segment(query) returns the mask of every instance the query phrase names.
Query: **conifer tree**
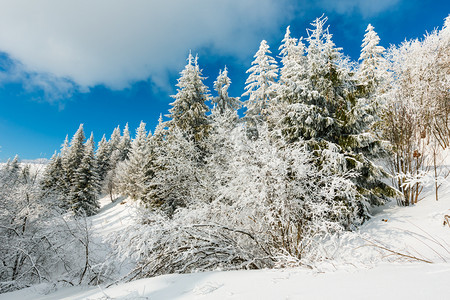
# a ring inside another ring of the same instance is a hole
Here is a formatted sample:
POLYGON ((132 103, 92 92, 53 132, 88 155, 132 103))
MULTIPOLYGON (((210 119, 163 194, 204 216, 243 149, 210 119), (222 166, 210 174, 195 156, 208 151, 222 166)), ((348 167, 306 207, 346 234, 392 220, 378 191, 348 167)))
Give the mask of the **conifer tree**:
MULTIPOLYGON (((119 150, 121 139, 120 127, 118 126, 113 130, 113 134, 112 132, 109 142, 108 140, 109 145, 110 157, 114 151, 119 150)), ((113 163, 114 165, 114 162, 113 163)))
POLYGON ((136 135, 131 144, 131 149, 128 158, 120 171, 120 186, 123 193, 131 197, 132 199, 146 201, 149 182, 153 175, 153 171, 151 167, 152 158, 149 140, 145 122, 141 122, 140 125, 136 131, 136 135))
MULTIPOLYGON (((309 149, 317 157, 316 164, 325 166, 326 160, 335 159, 336 163, 327 165, 333 167, 333 173, 345 175, 349 172, 354 172, 353 181, 359 193, 359 216, 364 218, 368 216, 366 203, 378 205, 384 203, 387 197, 393 195, 393 191, 379 179, 383 176, 382 169, 377 166, 370 160, 382 151, 381 142, 371 133, 366 111, 362 111, 361 97, 357 90, 357 82, 353 75, 351 67, 332 40, 332 36, 325 25, 327 19, 322 17, 317 19, 312 23, 313 29, 308 31, 308 45, 306 59, 307 67, 301 82, 302 91, 290 100, 291 104, 283 107, 274 113, 273 120, 280 120, 274 127, 279 130, 279 134, 286 142, 293 142, 305 140, 309 149)), ((284 70, 285 74, 290 72, 284 70)))
POLYGON ((271 51, 269 49, 268 43, 265 40, 261 41, 259 49, 254 56, 254 60, 251 67, 246 71, 250 74, 245 83, 245 91, 242 96, 250 96, 244 104, 247 109, 245 116, 249 137, 253 138, 257 138, 257 123, 265 121, 267 117, 267 108, 271 99, 275 96, 275 88, 274 90, 275 81, 278 75, 278 67, 274 58, 270 56, 271 51))
POLYGON ((66 135, 65 139, 63 143, 59 154, 55 152, 46 168, 41 183, 42 197, 54 201, 56 206, 66 210, 69 209, 69 204, 67 200, 67 196, 70 191, 70 181, 66 167, 68 158, 69 148, 68 136, 66 135))
POLYGON ((386 61, 383 56, 385 51, 384 47, 379 45, 380 39, 373 26, 369 24, 366 29, 366 33, 363 40, 361 52, 359 60, 361 61, 358 71, 359 81, 363 86, 365 91, 369 95, 373 94, 378 85, 387 77, 386 65, 386 61))
POLYGON ((268 125, 272 135, 277 136, 282 134, 285 139, 289 141, 295 141, 300 135, 298 123, 303 121, 299 116, 303 110, 302 103, 304 98, 309 94, 309 83, 307 69, 307 63, 305 53, 305 46, 302 41, 290 36, 290 27, 287 27, 285 36, 279 48, 282 66, 280 70, 280 79, 276 87, 276 101, 271 101, 270 112, 268 119, 268 125))
POLYGON ((299 102, 301 94, 307 89, 307 82, 306 78, 307 76, 305 50, 305 46, 302 41, 302 38, 298 39, 291 37, 290 27, 287 27, 285 36, 280 47, 279 47, 282 66, 280 70, 280 77, 279 84, 277 87, 277 97, 279 101, 284 101, 290 103, 295 103, 299 102))
POLYGON ((231 82, 230 78, 228 76, 228 71, 225 65, 224 71, 220 70, 219 74, 214 84, 214 88, 217 93, 217 96, 213 98, 214 107, 213 112, 224 115, 228 111, 235 111, 239 109, 242 105, 242 103, 239 99, 239 97, 230 97, 228 94, 228 90, 230 86, 231 82))
POLYGON ((84 146, 84 152, 81 161, 74 174, 73 185, 72 183, 70 197, 71 210, 78 215, 83 215, 90 216, 96 214, 99 208, 99 204, 97 198, 99 187, 99 179, 96 170, 96 163, 94 153, 94 149, 95 145, 92 133, 91 136, 84 146))
POLYGON ((122 161, 123 161, 128 158, 128 155, 130 151, 131 147, 131 141, 128 123, 127 123, 123 131, 123 134, 120 141, 119 146, 120 156, 119 160, 122 161))
POLYGON ((194 58, 190 52, 188 58, 188 63, 180 74, 182 76, 178 79, 177 88, 177 94, 173 95, 174 102, 170 104, 173 107, 169 110, 170 114, 166 116, 170 118, 167 124, 169 131, 173 131, 175 128, 179 128, 185 135, 188 139, 192 139, 198 145, 205 136, 206 138, 209 128, 206 113, 209 109, 205 102, 210 99, 209 90, 203 83, 204 78, 198 64, 198 56, 194 58))
POLYGON ((111 152, 109 148, 109 144, 106 139, 104 135, 103 136, 98 145, 97 151, 96 152, 97 168, 97 172, 100 182, 104 181, 110 168, 110 160, 111 152))
POLYGON ((80 124, 79 128, 71 139, 70 146, 67 150, 63 149, 64 152, 68 152, 63 156, 63 164, 69 185, 73 185, 75 176, 74 177, 75 170, 79 167, 84 156, 84 147, 85 137, 83 129, 83 124, 80 124))
POLYGON ((65 176, 61 156, 55 152, 51 158, 49 163, 46 167, 41 183, 42 197, 47 198, 51 198, 55 199, 56 203, 55 204, 62 207, 64 203, 63 199, 65 194, 66 196, 67 186, 64 180, 65 176))
POLYGON ((205 166, 206 162, 199 164, 199 151, 195 141, 185 138, 185 133, 179 128, 175 128, 167 134, 164 140, 160 140, 161 134, 155 131, 154 140, 156 148, 155 149, 154 160, 152 163, 155 172, 148 186, 149 198, 149 206, 157 208, 168 216, 172 216, 177 209, 181 207, 185 207, 204 198, 200 195, 204 190, 202 185, 205 166))

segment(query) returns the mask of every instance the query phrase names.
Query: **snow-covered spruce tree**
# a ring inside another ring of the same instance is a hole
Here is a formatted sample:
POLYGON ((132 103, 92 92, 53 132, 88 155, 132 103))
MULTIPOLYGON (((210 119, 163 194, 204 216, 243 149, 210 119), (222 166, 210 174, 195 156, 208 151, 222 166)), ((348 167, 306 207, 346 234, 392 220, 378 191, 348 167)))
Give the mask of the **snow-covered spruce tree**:
POLYGON ((369 24, 366 30, 362 45, 361 53, 359 59, 361 62, 356 73, 358 81, 356 88, 357 101, 360 122, 365 122, 364 126, 380 137, 382 136, 382 125, 381 117, 386 108, 387 103, 386 98, 386 92, 390 87, 392 80, 387 70, 388 64, 385 58, 385 48, 379 45, 380 38, 374 30, 373 26, 369 24))
POLYGON ((99 178, 100 184, 101 182, 102 184, 106 177, 108 172, 110 169, 110 162, 111 152, 109 147, 109 143, 107 141, 105 137, 105 135, 104 134, 98 145, 97 152, 96 150, 97 169, 97 173, 99 178))
POLYGON ((111 201, 114 201, 114 196, 118 190, 117 182, 116 177, 118 165, 127 159, 131 148, 131 142, 128 123, 127 123, 123 131, 123 134, 120 138, 120 127, 115 128, 108 143, 109 151, 109 163, 107 167, 107 171, 106 176, 102 184, 102 192, 109 194, 111 201))
POLYGON ((366 29, 366 33, 363 40, 361 52, 359 59, 361 62, 357 72, 359 81, 362 86, 365 93, 369 96, 373 95, 376 90, 381 84, 383 81, 387 80, 388 76, 386 68, 387 68, 387 63, 384 57, 385 48, 379 45, 380 39, 373 26, 369 24, 366 29))
POLYGON ((67 135, 63 143, 59 154, 55 152, 44 171, 43 178, 40 182, 42 191, 41 197, 51 201, 54 205, 64 210, 68 210, 69 208, 68 194, 70 193, 70 186, 71 182, 66 167, 69 150, 68 136, 67 135))
POLYGON ((176 94, 171 97, 176 100, 170 104, 172 107, 169 111, 167 125, 169 132, 177 128, 182 131, 186 138, 195 142, 196 146, 200 149, 202 140, 207 136, 209 130, 209 126, 206 113, 209 109, 205 102, 210 99, 209 90, 203 83, 203 79, 201 71, 198 64, 198 56, 194 58, 190 52, 188 58, 188 63, 180 73, 180 77, 176 86, 178 87, 176 94))
MULTIPOLYGON (((83 128, 83 124, 80 124, 79 128, 71 139, 70 146, 67 151, 67 154, 64 155, 66 159, 65 167, 71 175, 80 164, 82 159, 84 155, 84 148, 85 136, 83 128)), ((73 178, 70 175, 69 178, 73 178)))
POLYGON ((74 175, 75 171, 81 163, 81 161, 84 155, 84 148, 85 136, 83 128, 83 124, 80 124, 78 129, 72 138, 66 154, 63 155, 63 163, 66 174, 71 185, 74 179, 74 175))
POLYGON ((290 27, 287 27, 285 36, 279 48, 282 66, 280 70, 280 79, 277 88, 277 100, 289 103, 297 103, 302 94, 308 89, 307 72, 307 63, 305 53, 305 46, 302 41, 302 38, 298 39, 291 37, 290 27))
POLYGON ((185 133, 179 128, 174 128, 169 132, 168 130, 164 140, 158 140, 158 135, 154 135, 152 142, 155 146, 155 159, 153 162, 155 173, 149 185, 149 203, 151 207, 156 208, 168 216, 173 216, 174 212, 179 208, 189 206, 194 202, 204 198, 203 193, 205 189, 203 185, 205 164, 203 155, 193 140, 187 139, 185 133))
POLYGON ((177 94, 172 96, 175 100, 171 105, 170 114, 166 115, 171 119, 160 126, 167 127, 162 141, 159 132, 154 141, 159 145, 154 149, 157 153, 154 163, 155 174, 150 184, 150 203, 152 207, 159 207, 170 216, 179 207, 187 205, 196 199, 194 195, 199 184, 202 180, 202 172, 207 154, 207 137, 210 131, 210 124, 206 114, 208 108, 205 102, 210 99, 208 88, 202 82, 203 78, 198 63, 198 58, 189 54, 185 68, 180 73, 177 85, 177 94))
POLYGON ((246 108, 245 117, 249 138, 253 139, 257 139, 258 135, 257 125, 267 119, 267 108, 271 99, 275 96, 274 86, 278 75, 278 68, 277 63, 274 58, 270 56, 270 51, 267 42, 265 40, 261 41, 259 49, 254 56, 254 60, 251 67, 246 71, 250 74, 245 83, 245 91, 242 96, 249 96, 248 100, 243 103, 246 108))
POLYGON ((67 197, 67 193, 68 187, 65 181, 65 174, 63 166, 62 161, 61 155, 55 152, 50 161, 46 167, 41 181, 42 197, 45 198, 50 198, 54 199, 54 205, 59 206, 64 202, 64 198, 67 197))
POLYGON ((94 154, 94 149, 95 145, 92 133, 91 136, 84 146, 84 151, 83 156, 79 165, 75 170, 69 197, 70 199, 70 208, 75 214, 83 216, 90 216, 96 214, 99 208, 99 205, 97 197, 99 189, 99 180, 97 172, 96 160, 94 154))
POLYGON ((59 206, 66 210, 71 210, 71 201, 69 195, 71 192, 75 179, 75 173, 76 169, 80 166, 82 159, 84 155, 84 145, 85 137, 83 129, 83 124, 80 124, 78 129, 72 138, 69 146, 67 136, 62 146, 61 153, 60 153, 63 170, 62 185, 60 185, 65 187, 60 199, 63 201, 59 206))
POLYGON ((270 113, 268 117, 268 126, 275 133, 281 129, 283 136, 286 140, 295 141, 300 136, 298 122, 304 122, 298 118, 297 110, 303 111, 302 103, 302 99, 306 97, 309 90, 309 82, 307 74, 307 63, 305 53, 305 47, 302 41, 292 37, 289 26, 279 48, 282 66, 280 70, 280 79, 276 86, 276 100, 270 103, 270 113))
POLYGON ((150 145, 149 139, 151 138, 151 133, 147 132, 145 123, 142 121, 136 131, 136 135, 131 144, 131 149, 128 155, 128 159, 123 162, 117 171, 118 181, 121 192, 135 200, 147 201, 147 190, 150 179, 153 177, 152 160, 154 159, 150 145))
POLYGON ((214 98, 213 102, 216 103, 209 118, 210 118, 211 130, 207 142, 209 155, 206 160, 205 175, 205 194, 209 194, 208 198, 213 198, 217 197, 218 186, 219 187, 229 181, 223 173, 228 169, 230 160, 232 155, 232 142, 235 129, 242 126, 238 124, 239 118, 237 110, 243 105, 238 97, 229 97, 228 92, 231 81, 228 77, 227 69, 225 67, 224 72, 220 71, 219 75, 214 83, 214 87, 218 96, 214 98))
POLYGON ((119 149, 120 141, 121 143, 121 138, 120 127, 118 126, 113 130, 113 134, 112 132, 109 142, 108 140, 110 150, 110 154, 111 153, 116 150, 119 149))
POLYGON ((231 80, 228 76, 228 71, 225 65, 224 71, 220 70, 219 74, 214 84, 214 88, 217 93, 217 96, 213 98, 214 109, 216 112, 216 114, 220 114, 222 115, 229 111, 236 111, 242 106, 242 102, 239 99, 239 97, 230 97, 228 94, 228 90, 231 84, 231 80))
MULTIPOLYGON (((120 156, 119 161, 123 161, 128 158, 128 155, 131 149, 131 141, 128 123, 127 122, 123 131, 123 134, 120 141, 119 146, 118 148, 120 152, 120 156)), ((116 166, 112 167, 113 168, 116 166)))
POLYGON ((300 90, 294 96, 283 101, 283 96, 287 93, 281 93, 280 100, 276 108, 270 112, 274 114, 268 118, 272 120, 271 128, 276 128, 272 135, 281 136, 286 142, 294 142, 302 138, 309 144, 309 150, 318 158, 315 163, 320 165, 324 163, 326 154, 330 149, 344 155, 346 159, 339 164, 334 164, 333 171, 337 174, 345 174, 350 171, 356 173, 352 179, 360 194, 359 203, 359 217, 367 216, 367 208, 369 204, 376 205, 384 203, 389 195, 393 195, 393 190, 380 180, 383 175, 382 169, 376 166, 371 160, 374 156, 381 153, 381 142, 370 131, 370 122, 366 112, 362 111, 361 100, 358 96, 357 83, 352 69, 347 60, 335 46, 332 40, 332 36, 325 27, 326 18, 318 18, 312 23, 313 29, 308 31, 306 63, 307 68, 299 81, 300 90))

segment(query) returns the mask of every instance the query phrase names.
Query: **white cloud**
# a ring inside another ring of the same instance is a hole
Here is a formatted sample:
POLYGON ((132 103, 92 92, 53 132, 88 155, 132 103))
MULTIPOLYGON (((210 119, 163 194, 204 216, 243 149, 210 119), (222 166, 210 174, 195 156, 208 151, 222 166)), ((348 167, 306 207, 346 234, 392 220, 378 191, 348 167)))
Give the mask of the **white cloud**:
POLYGON ((74 82, 66 78, 56 76, 50 73, 38 72, 34 72, 27 69, 21 62, 5 57, 2 59, 2 63, 0 67, 0 83, 4 84, 13 83, 20 83, 26 91, 33 92, 39 92, 36 96, 35 100, 44 100, 48 102, 58 102, 60 99, 69 98, 75 91, 81 89, 74 82))
POLYGON ((215 53, 234 56, 239 59, 249 56, 259 41, 256 35, 261 32, 268 33, 278 30, 278 25, 287 15, 282 1, 272 0, 188 0, 79 0, 67 1, 55 0, 27 1, 23 0, 7 1, 0 0, 0 50, 8 54, 17 65, 0 74, 0 78, 7 75, 26 80, 30 86, 36 86, 52 93, 70 94, 74 88, 88 88, 102 83, 112 89, 121 89, 138 80, 144 80, 151 77, 153 82, 161 87, 167 84, 167 72, 177 70, 184 65, 186 56, 189 49, 195 50, 204 47, 212 47, 215 53))
POLYGON ((367 17, 373 16, 394 6, 400 1, 398 0, 338 0, 321 0, 321 4, 324 9, 333 10, 340 14, 344 14, 353 13, 355 10, 361 13, 362 16, 367 17))

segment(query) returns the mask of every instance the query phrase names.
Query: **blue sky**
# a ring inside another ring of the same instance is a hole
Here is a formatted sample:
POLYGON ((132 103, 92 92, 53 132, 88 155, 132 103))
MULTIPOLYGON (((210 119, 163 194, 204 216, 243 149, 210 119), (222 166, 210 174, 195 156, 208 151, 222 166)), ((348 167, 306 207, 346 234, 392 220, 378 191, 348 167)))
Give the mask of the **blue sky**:
POLYGON ((220 69, 227 65, 232 83, 230 94, 237 97, 242 94, 247 71, 262 38, 267 40, 274 55, 278 54, 278 47, 287 26, 291 25, 292 36, 304 36, 314 18, 326 14, 336 45, 344 48, 344 53, 357 61, 365 28, 371 23, 379 35, 383 46, 400 43, 406 39, 422 37, 425 32, 441 26, 450 12, 450 1, 388 0, 324 0, 314 1, 264 0, 174 0, 170 1, 146 0, 83 0, 73 1, 45 0, 37 1, 27 0, 1 1, 0 21, 0 162, 17 154, 23 159, 48 158, 57 150, 68 133, 70 138, 82 122, 88 133, 93 132, 97 142, 103 134, 109 136, 118 124, 121 128, 128 122, 133 132, 142 119, 152 131, 160 114, 167 114, 179 72, 184 67, 189 50, 199 55, 199 62, 204 74, 208 78, 205 82, 210 88, 220 69))

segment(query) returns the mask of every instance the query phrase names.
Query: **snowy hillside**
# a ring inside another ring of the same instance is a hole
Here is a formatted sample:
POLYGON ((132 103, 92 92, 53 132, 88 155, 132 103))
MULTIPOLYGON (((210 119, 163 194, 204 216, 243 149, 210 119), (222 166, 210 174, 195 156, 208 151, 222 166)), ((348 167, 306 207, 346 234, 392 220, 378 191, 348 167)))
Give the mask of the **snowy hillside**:
MULTIPOLYGON (((57 289, 47 284, 40 285, 11 293, 0 295, 0 299, 187 299, 353 299, 362 298, 369 299, 448 299, 450 292, 448 281, 450 277, 450 226, 443 224, 445 215, 450 215, 450 186, 440 190, 441 200, 435 201, 432 191, 414 207, 399 207, 393 204, 382 209, 356 233, 352 233, 330 240, 322 251, 328 251, 330 260, 317 263, 313 269, 299 268, 276 270, 234 271, 224 272, 220 271, 190 274, 174 274, 139 280, 110 287, 68 287, 57 289), (397 252, 389 252, 381 247, 397 252), (432 261, 432 265, 422 261, 432 261)), ((133 206, 126 202, 117 201, 111 204, 105 197, 102 201, 103 207, 98 215, 91 217, 95 230, 99 237, 105 238, 114 231, 118 231, 133 219, 133 206)))

